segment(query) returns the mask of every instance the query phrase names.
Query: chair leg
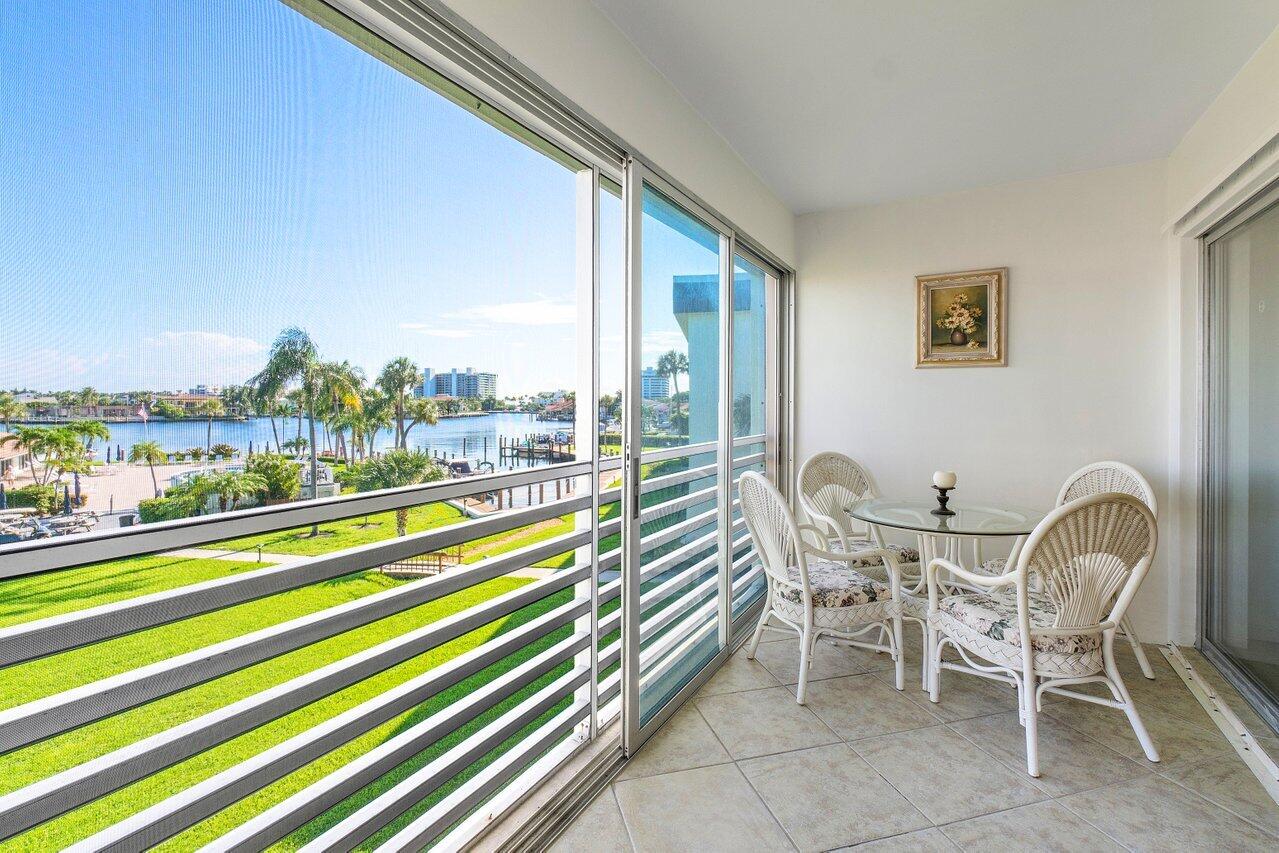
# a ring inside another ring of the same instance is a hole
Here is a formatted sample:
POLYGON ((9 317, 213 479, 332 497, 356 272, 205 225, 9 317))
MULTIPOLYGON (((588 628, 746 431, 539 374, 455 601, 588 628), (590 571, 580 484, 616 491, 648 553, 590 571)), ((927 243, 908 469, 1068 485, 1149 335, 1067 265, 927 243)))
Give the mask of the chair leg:
POLYGON ((1155 680, 1155 675, 1140 640, 1132 626, 1128 617, 1124 616, 1120 623, 1120 627, 1129 643, 1139 664, 1144 677, 1151 680, 1155 680))
POLYGON ((1022 687, 1023 724, 1025 728, 1027 771, 1030 776, 1036 778, 1040 776, 1038 753, 1038 739, 1037 722, 1038 712, 1034 694, 1035 686, 1030 680, 1023 678, 1022 687))
POLYGON ((806 705, 806 691, 815 637, 811 628, 806 627, 801 638, 801 647, 797 691, 797 704, 806 705))
POLYGON ((921 646, 922 652, 920 664, 921 670, 921 689, 926 693, 929 689, 929 662, 930 658, 929 631, 926 621, 920 620, 921 636, 921 646))
POLYGON ((931 702, 936 703, 940 702, 940 679, 941 643, 940 632, 930 626, 928 630, 928 651, 925 663, 927 670, 927 679, 929 687, 929 697, 931 702))
POLYGON ((771 607, 765 606, 751 640, 748 646, 746 657, 751 660, 755 659, 758 646, 761 640, 762 634, 771 615, 771 607))
POLYGON ((903 691, 905 674, 902 618, 898 615, 893 617, 892 623, 893 633, 893 644, 895 652, 895 685, 897 690, 903 691))
POLYGON ((1123 709, 1149 761, 1158 763, 1160 760, 1158 752, 1142 721, 1131 696, 1114 661, 1113 648, 1113 632, 1103 639, 1103 653, 1106 676, 1116 699, 1123 704, 1123 709))

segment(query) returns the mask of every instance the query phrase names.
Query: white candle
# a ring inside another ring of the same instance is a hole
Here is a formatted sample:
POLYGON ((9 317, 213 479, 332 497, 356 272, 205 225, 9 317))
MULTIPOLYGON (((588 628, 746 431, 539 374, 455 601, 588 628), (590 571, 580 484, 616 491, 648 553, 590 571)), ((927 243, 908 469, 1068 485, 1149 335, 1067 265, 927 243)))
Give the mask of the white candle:
POLYGON ((942 471, 936 471, 933 476, 933 482, 936 487, 944 489, 951 489, 955 487, 957 480, 956 472, 942 471))

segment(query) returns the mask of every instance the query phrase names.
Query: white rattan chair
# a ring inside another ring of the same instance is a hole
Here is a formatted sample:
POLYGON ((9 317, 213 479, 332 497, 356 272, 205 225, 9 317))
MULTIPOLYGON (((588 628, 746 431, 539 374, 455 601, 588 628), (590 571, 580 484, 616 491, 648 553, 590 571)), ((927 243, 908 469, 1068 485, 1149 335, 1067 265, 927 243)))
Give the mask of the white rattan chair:
POLYGON ((918 549, 883 541, 877 531, 851 517, 846 509, 854 502, 879 496, 869 473, 858 463, 846 455, 829 451, 815 454, 804 462, 798 474, 798 498, 806 517, 825 534, 832 550, 848 553, 874 551, 872 555, 851 564, 860 572, 883 582, 889 581, 890 571, 886 563, 893 564, 900 573, 902 590, 901 600, 902 616, 918 623, 925 643, 927 634, 927 605, 918 549), (881 551, 888 551, 887 561, 881 551))
POLYGON ((753 659, 764 630, 794 632, 800 637, 800 662, 796 701, 803 706, 815 643, 819 638, 890 654, 896 664, 896 686, 903 688, 904 672, 901 650, 900 579, 894 567, 885 583, 854 569, 853 564, 874 555, 875 551, 836 552, 829 549, 823 533, 815 525, 799 524, 785 499, 763 475, 755 472, 743 473, 739 485, 742 513, 766 574, 768 589, 763 612, 747 650, 747 657, 753 659), (870 642, 858 639, 870 631, 880 631, 881 642, 870 642))
POLYGON ((955 670, 1011 683, 1018 689, 1021 722, 1026 732, 1027 768, 1031 776, 1039 776, 1037 722, 1043 692, 1050 692, 1124 711, 1150 761, 1160 760, 1114 661, 1115 632, 1150 566, 1158 542, 1155 515, 1138 497, 1112 492, 1074 499, 1053 510, 1035 529, 1018 554, 1012 570, 1000 576, 979 575, 945 559, 934 559, 928 565, 930 700, 939 702, 941 669, 955 670), (963 583, 986 592, 951 595, 938 582, 938 571, 949 572, 963 583), (1105 683, 1114 699, 1084 694, 1066 688, 1087 683, 1105 683), (941 655, 947 643, 958 651, 962 662, 943 661, 941 655))
MULTIPOLYGON (((1129 494, 1144 502, 1154 516, 1158 519, 1158 507, 1153 488, 1141 473, 1131 466, 1121 462, 1111 461, 1101 461, 1085 466, 1076 471, 1065 481, 1058 494, 1056 505, 1060 506, 1072 500, 1090 495, 1111 492, 1129 494)), ((1154 679, 1155 675, 1140 640, 1133 627, 1129 617, 1125 615, 1119 627, 1119 633, 1124 636, 1131 647, 1143 674, 1148 679, 1154 679)), ((979 571, 986 574, 998 575, 1007 570, 1007 559, 997 558, 982 563, 979 571)))

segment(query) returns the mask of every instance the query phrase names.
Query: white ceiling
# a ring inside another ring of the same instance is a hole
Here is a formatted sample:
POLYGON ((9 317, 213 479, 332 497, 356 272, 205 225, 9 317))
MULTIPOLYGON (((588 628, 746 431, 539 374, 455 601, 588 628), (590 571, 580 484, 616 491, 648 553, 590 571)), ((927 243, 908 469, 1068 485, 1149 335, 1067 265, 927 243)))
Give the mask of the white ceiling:
POLYGON ((1164 157, 1279 23, 1279 0, 664 0, 593 0, 795 213, 806 213, 1164 157))

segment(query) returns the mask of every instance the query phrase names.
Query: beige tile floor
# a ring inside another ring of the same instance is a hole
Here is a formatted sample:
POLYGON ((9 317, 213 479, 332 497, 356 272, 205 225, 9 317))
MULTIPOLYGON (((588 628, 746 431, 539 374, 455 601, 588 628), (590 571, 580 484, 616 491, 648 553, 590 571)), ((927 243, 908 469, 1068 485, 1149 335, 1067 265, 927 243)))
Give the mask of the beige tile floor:
MULTIPOLYGON (((807 708, 793 702, 798 656, 794 639, 762 643, 755 662, 739 650, 623 769, 616 779, 555 842, 555 851, 664 851, 839 850, 855 847, 865 851, 1018 850, 1279 850, 1279 810, 1154 646, 1148 650, 1158 679, 1143 679, 1128 648, 1122 651, 1120 665, 1164 760, 1148 763, 1122 713, 1061 697, 1047 704, 1040 725, 1042 777, 1033 780, 1024 772, 1024 742, 1011 689, 958 673, 945 673, 941 704, 931 705, 910 668, 904 693, 892 689, 891 662, 884 656, 823 645, 813 665, 807 708)), ((1188 652, 1197 669, 1228 695, 1234 708, 1257 735, 1273 735, 1201 656, 1188 652)), ((919 639, 908 636, 908 661, 919 665, 919 639)))

